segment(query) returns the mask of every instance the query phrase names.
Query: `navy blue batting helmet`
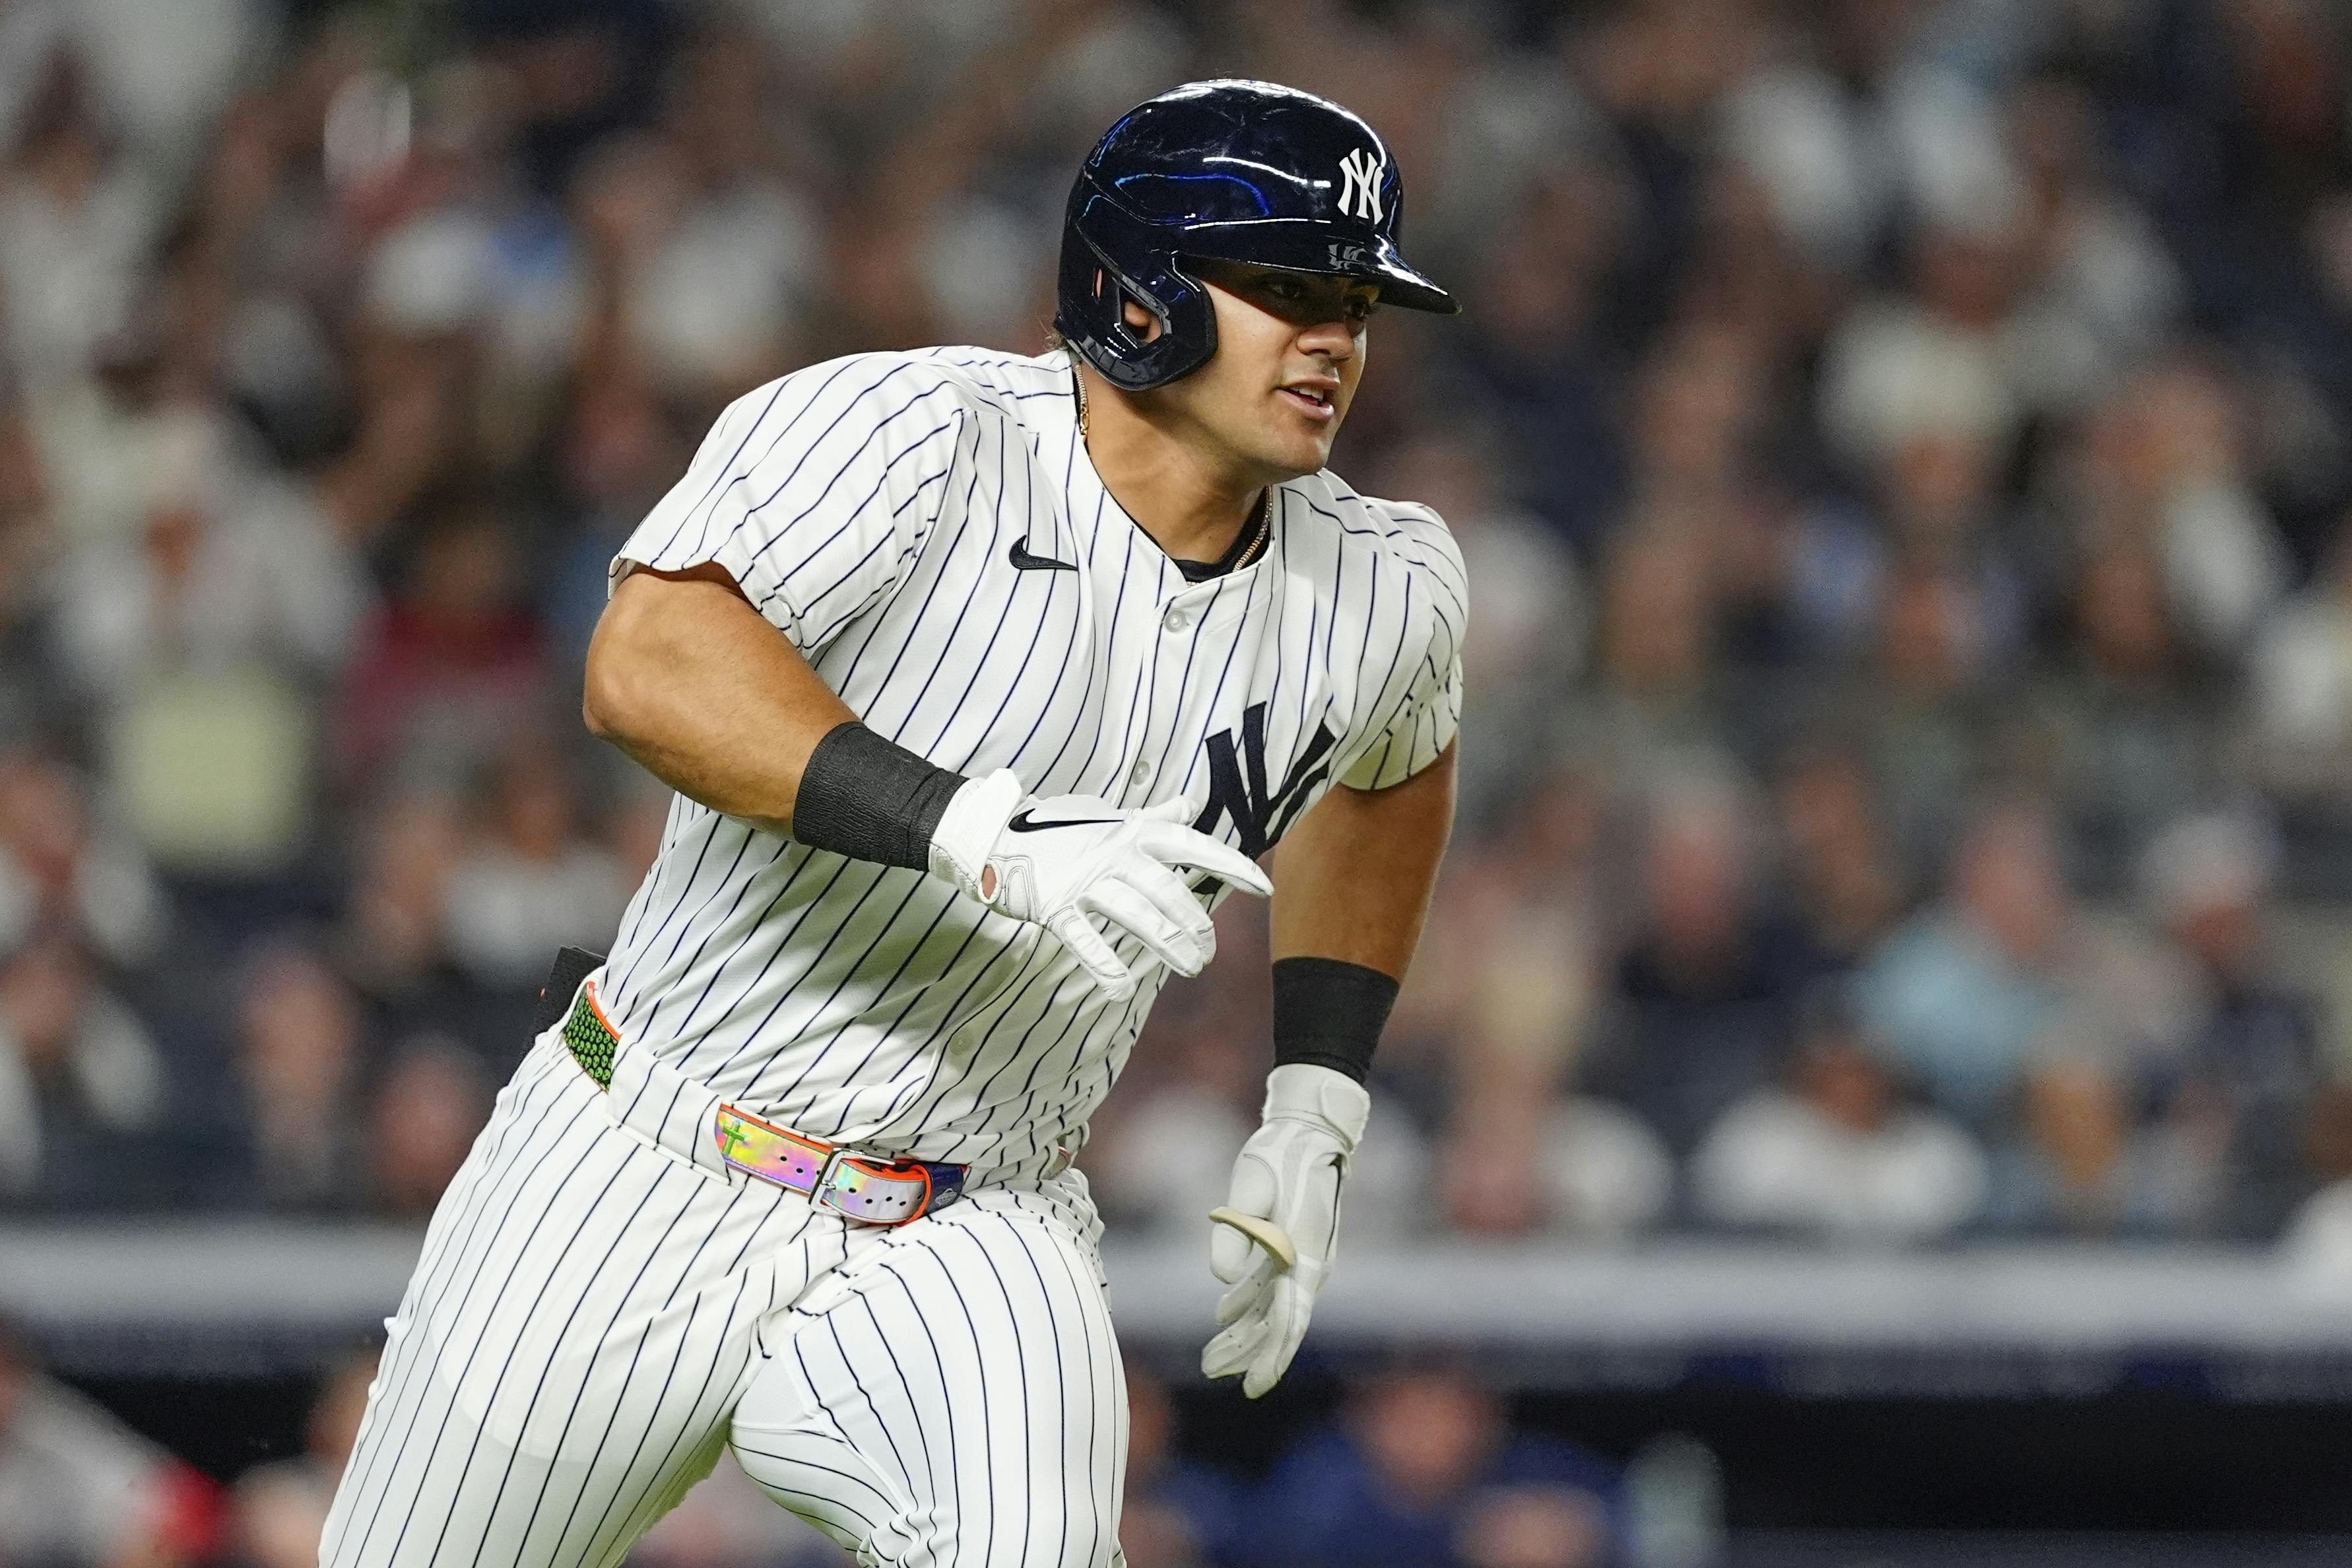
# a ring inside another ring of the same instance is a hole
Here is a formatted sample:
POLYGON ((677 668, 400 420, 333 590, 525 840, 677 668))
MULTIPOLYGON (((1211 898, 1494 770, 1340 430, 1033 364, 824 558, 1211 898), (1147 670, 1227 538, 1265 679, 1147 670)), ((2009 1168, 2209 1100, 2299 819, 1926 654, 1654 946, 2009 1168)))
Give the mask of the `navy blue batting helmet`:
POLYGON ((1354 278, 1376 283, 1383 303, 1446 314, 1459 310, 1452 296, 1404 262, 1397 249, 1402 202, 1401 179, 1385 143, 1362 119, 1323 98, 1272 83, 1228 79, 1190 83, 1138 106, 1110 128, 1080 169, 1067 207, 1055 325, 1064 339, 1117 386, 1136 391, 1166 384, 1201 366, 1217 347, 1213 306, 1184 258, 1202 258, 1354 278), (1123 321, 1122 306, 1129 299, 1157 317, 1163 331, 1150 342, 1123 321))

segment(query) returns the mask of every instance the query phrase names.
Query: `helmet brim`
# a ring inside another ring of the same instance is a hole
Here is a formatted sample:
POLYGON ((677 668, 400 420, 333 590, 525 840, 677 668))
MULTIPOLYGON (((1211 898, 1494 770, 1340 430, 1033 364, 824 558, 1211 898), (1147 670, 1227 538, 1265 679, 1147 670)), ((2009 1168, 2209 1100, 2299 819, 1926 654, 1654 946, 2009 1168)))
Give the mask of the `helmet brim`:
POLYGON ((1381 304, 1449 316, 1460 312, 1460 303, 1436 282, 1406 263, 1387 237, 1370 245, 1334 237, 1328 226, 1289 218, 1200 226, 1184 234, 1178 255, 1324 275, 1349 277, 1377 284, 1381 304))

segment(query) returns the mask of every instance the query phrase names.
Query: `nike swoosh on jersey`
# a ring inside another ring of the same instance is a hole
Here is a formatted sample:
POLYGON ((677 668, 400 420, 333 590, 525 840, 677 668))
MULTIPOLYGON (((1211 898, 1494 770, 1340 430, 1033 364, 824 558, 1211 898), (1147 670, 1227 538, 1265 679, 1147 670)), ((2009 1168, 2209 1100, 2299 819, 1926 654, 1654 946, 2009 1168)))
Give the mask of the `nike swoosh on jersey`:
POLYGON ((1074 819, 1048 822, 1033 822, 1031 810, 1024 809, 1010 819, 1006 826, 1014 832, 1034 832, 1066 826, 1114 824, 1123 819, 1074 819))
POLYGON ((1059 570, 1076 572, 1076 563, 1031 553, 1026 550, 1024 541, 1016 539, 1012 542, 1008 554, 1011 563, 1018 570, 1059 570))

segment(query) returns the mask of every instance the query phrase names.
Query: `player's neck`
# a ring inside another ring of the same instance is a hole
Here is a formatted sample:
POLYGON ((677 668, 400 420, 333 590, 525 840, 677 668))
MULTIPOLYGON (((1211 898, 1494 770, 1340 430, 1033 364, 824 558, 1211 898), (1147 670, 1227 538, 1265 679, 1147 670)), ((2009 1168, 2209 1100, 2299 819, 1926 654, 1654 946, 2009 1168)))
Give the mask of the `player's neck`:
POLYGON ((1100 376, 1086 374, 1087 455, 1112 500, 1171 558, 1209 562, 1222 558, 1253 519, 1263 490, 1286 477, 1220 457, 1205 440, 1166 410, 1146 406, 1113 392, 1100 376))

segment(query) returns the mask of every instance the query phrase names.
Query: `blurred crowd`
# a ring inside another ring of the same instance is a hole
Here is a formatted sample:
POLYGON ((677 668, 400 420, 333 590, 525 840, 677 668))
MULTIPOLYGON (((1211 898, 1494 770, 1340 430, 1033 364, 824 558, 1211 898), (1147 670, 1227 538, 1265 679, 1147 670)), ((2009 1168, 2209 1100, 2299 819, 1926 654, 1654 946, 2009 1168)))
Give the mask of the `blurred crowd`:
MULTIPOLYGON (((1900 1243, 1999 1233, 2270 1239, 2352 1259, 2352 45, 2325 0, 12 0, 0 6, 0 1205, 15 1213, 183 1207, 421 1216, 521 1049, 532 989, 559 942, 602 947, 659 838, 667 796, 578 723, 578 672, 611 554, 731 396, 838 352, 944 342, 1042 348, 1064 195, 1078 157, 1121 109, 1190 76, 1257 75, 1330 93, 1381 128, 1405 173, 1411 253, 1468 301, 1458 321, 1386 315, 1336 466, 1361 489, 1433 502, 1460 538, 1474 584, 1461 824, 1424 945, 1378 1064, 1380 1123, 1359 1164, 1351 1230, 1568 1237, 1699 1227, 1900 1243)), ((1196 1150, 1244 1136, 1267 1050, 1262 910, 1232 909, 1216 972, 1170 991, 1087 1157, 1108 1209, 1133 1228, 1197 1225, 1196 1150)))

